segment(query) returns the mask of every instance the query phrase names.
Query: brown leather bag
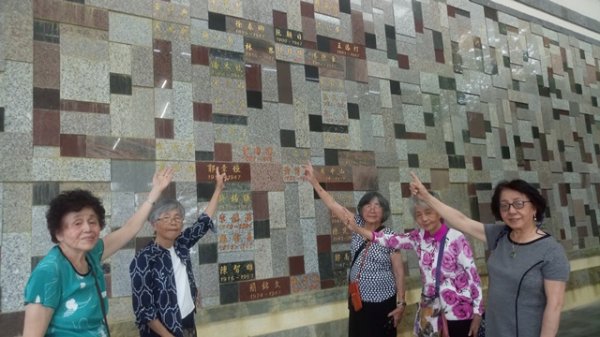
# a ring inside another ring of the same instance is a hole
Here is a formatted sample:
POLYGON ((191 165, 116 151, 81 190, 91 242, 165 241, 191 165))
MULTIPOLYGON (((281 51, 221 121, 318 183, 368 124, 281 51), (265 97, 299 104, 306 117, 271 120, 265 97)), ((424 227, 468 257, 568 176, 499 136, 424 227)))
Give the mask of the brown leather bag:
POLYGON ((362 308, 362 301, 359 288, 358 281, 353 281, 348 284, 348 292, 350 300, 351 305, 355 312, 360 311, 362 308))

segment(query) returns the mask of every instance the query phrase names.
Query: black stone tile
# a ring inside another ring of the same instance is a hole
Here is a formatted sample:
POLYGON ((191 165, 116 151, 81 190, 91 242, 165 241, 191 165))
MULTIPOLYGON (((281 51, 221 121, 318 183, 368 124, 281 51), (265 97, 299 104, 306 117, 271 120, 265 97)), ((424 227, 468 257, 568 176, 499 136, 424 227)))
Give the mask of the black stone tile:
POLYGON ((555 92, 555 94, 558 99, 562 99, 562 91, 560 89, 556 89, 555 92))
POLYGON ((585 51, 582 49, 578 50, 580 51, 580 57, 581 59, 585 59, 585 51))
MULTIPOLYGON (((592 106, 597 107, 598 107, 598 98, 596 96, 592 96, 591 98, 591 102, 592 106)), ((1 107, 0 109, 2 109, 1 107)))
POLYGON ((247 107, 252 108, 262 109, 263 105, 262 96, 262 92, 258 91, 252 91, 248 90, 246 91, 247 95, 247 107))
POLYGON ((400 83, 399 81, 391 80, 389 81, 390 85, 390 88, 391 94, 397 95, 401 95, 401 88, 400 83))
POLYGON ((33 39, 37 41, 42 41, 52 43, 60 43, 59 24, 55 22, 50 22, 34 20, 34 25, 33 29, 34 33, 33 39))
POLYGON ((565 144, 563 140, 557 140, 557 146, 560 153, 564 153, 565 151, 565 144))
POLYGON ((321 35, 317 35, 317 49, 320 51, 326 52, 330 52, 330 43, 331 39, 327 37, 321 35))
POLYGON ((217 243, 211 243, 207 244, 199 244, 198 246, 199 265, 206 264, 217 263, 218 261, 217 243))
POLYGON ((313 81, 318 82, 319 80, 319 71, 318 67, 307 65, 305 65, 305 79, 308 81, 313 81))
POLYGON ((323 132, 340 133, 348 133, 348 126, 343 125, 327 124, 322 124, 323 132))
POLYGON ((339 0, 339 8, 340 12, 344 13, 351 14, 351 0, 339 0))
POLYGON ((445 142, 446 149, 446 153, 449 155, 454 155, 455 153, 455 146, 453 142, 445 142))
POLYGON ((113 94, 132 95, 132 82, 131 75, 122 74, 110 73, 110 93, 113 94))
POLYGON ((432 31, 433 35, 433 43, 434 49, 436 49, 443 50, 444 49, 442 33, 437 31, 432 31))
POLYGON ((228 304, 235 303, 239 302, 239 290, 238 283, 233 282, 235 283, 229 283, 221 284, 219 285, 220 291, 220 304, 228 304))
POLYGON ((479 191, 491 191, 492 189, 492 184, 490 183, 475 183, 474 185, 476 190, 479 191))
POLYGON ((462 134, 463 142, 468 143, 471 141, 470 132, 469 130, 462 130, 462 134))
POLYGON ((398 56, 398 54, 396 44, 396 40, 394 39, 386 39, 386 52, 387 58, 393 60, 397 60, 398 56))
POLYGON ((515 106, 518 108, 523 109, 529 109, 529 105, 527 103, 515 102, 515 106))
POLYGON ((198 202, 200 202, 209 201, 212 196, 215 187, 215 183, 201 182, 203 183, 197 183, 197 196, 198 202))
POLYGON ((485 17, 497 22, 498 20, 497 10, 496 9, 485 6, 484 7, 484 13, 485 17))
POLYGON ((565 165, 565 170, 568 172, 573 172, 573 163, 571 162, 566 162, 565 165))
POLYGON ((505 55, 506 56, 502 56, 503 62, 504 67, 509 68, 510 68, 510 59, 509 57, 505 55))
POLYGON ((455 8, 455 13, 456 15, 460 15, 466 17, 466 18, 470 18, 470 12, 467 11, 459 8, 455 8))
POLYGON ((396 39, 396 36, 395 27, 390 25, 384 25, 385 27, 385 35, 387 39, 396 39))
POLYGON ((440 76, 438 77, 439 81, 439 85, 440 89, 449 90, 456 90, 456 80, 453 78, 452 78, 440 76))
POLYGON ((520 91, 520 82, 516 80, 512 80, 512 86, 513 90, 518 91, 520 91))
POLYGON ((595 153, 596 155, 600 155, 600 144, 594 144, 595 153))
POLYGON ((296 147, 295 135, 295 131, 291 130, 280 130, 280 138, 281 146, 284 147, 296 147))
POLYGON ((332 256, 331 252, 325 252, 323 253, 319 253, 318 255, 319 267, 319 271, 321 280, 330 279, 334 277, 333 271, 332 256))
POLYGON ((348 115, 349 119, 360 119, 359 106, 358 104, 354 103, 348 103, 347 106, 348 111, 348 115))
POLYGON ((485 132, 492 132, 492 129, 491 122, 487 120, 484 121, 484 126, 485 132))
POLYGON ((582 94, 582 85, 577 83, 576 85, 575 83, 575 92, 578 94, 582 94))
POLYGON ((226 115, 218 114, 214 114, 212 115, 213 123, 216 124, 222 124, 241 125, 247 125, 247 118, 246 116, 226 115))
POLYGON ((367 48, 375 49, 377 48, 376 39, 376 35, 371 33, 365 33, 365 44, 367 48))
POLYGON ((424 116, 424 120, 425 126, 431 127, 435 127, 435 118, 433 113, 426 112, 422 115, 424 116))
POLYGON ((59 188, 59 182, 35 182, 33 185, 33 205, 46 205, 56 196, 60 193, 59 188))
POLYGON ((508 146, 501 146, 501 151, 503 160, 504 159, 510 159, 510 150, 508 146))
POLYGON ((195 160, 198 161, 213 161, 214 159, 214 153, 210 151, 196 151, 195 154, 195 160))
POLYGON ((226 16, 222 14, 209 12, 208 15, 208 28, 214 30, 226 32, 226 16))
POLYGON ((506 24, 502 23, 503 22, 498 22, 498 25, 499 33, 503 35, 507 35, 507 28, 506 24))
POLYGON ((395 138, 398 139, 402 139, 406 137, 406 128, 404 124, 394 124, 394 130, 395 138))
POLYGON ((339 161, 338 150, 334 149, 324 149, 324 153, 325 165, 335 166, 339 165, 339 161))
POLYGON ((318 115, 310 115, 309 113, 309 130, 315 132, 322 132, 323 130, 322 116, 318 115))
POLYGON ((47 88, 43 88, 33 87, 33 104, 34 108, 54 110, 60 110, 60 91, 56 89, 47 88))
POLYGON ((448 155, 448 160, 449 168, 466 168, 466 164, 465 161, 464 156, 460 155, 448 155))
POLYGON ((411 168, 418 168, 419 166, 419 159, 417 154, 408 154, 408 166, 411 168))
POLYGON ((4 127, 5 111, 4 107, 0 107, 0 132, 4 132, 4 127))
POLYGON ((270 238, 270 220, 266 219, 268 220, 255 220, 254 223, 254 240, 259 239, 270 238))
POLYGON ((535 126, 533 126, 532 129, 532 134, 534 139, 539 139, 540 134, 539 133, 539 128, 535 126))
POLYGON ((66 1, 82 4, 86 3, 85 2, 84 0, 66 0, 66 1))

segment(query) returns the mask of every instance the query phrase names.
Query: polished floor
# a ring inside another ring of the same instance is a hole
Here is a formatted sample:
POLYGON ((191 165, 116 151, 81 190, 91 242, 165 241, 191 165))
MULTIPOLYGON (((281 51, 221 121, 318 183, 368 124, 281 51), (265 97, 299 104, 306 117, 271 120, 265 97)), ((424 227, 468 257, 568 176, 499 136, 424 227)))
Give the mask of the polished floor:
POLYGON ((600 297, 598 300, 591 304, 563 312, 558 336, 561 337, 595 337, 600 336, 600 297))

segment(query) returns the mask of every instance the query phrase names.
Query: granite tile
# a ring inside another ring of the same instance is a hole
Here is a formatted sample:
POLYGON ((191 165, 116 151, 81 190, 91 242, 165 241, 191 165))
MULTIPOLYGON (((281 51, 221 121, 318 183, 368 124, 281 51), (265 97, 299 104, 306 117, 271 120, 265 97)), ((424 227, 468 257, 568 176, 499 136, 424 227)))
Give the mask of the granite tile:
POLYGON ((272 233, 271 231, 272 238, 274 229, 286 228, 286 218, 284 198, 284 192, 272 192, 268 192, 268 212, 272 233))
POLYGON ((85 59, 66 56, 61 56, 61 78, 60 80, 61 86, 60 90, 62 99, 109 103, 110 98, 109 85, 109 66, 107 62, 91 62, 85 59))
POLYGON ((32 215, 31 206, 33 202, 32 184, 22 183, 4 183, 3 188, 3 198, 4 202, 2 206, 3 210, 4 223, 3 228, 4 233, 27 233, 29 230, 27 224, 31 223, 32 215))
POLYGON ((33 29, 32 0, 19 1, 15 0, 8 0, 3 5, 3 11, 11 14, 4 17, 5 22, 3 26, 5 35, 3 41, 5 44, 3 51, 6 60, 31 63, 33 60, 33 42, 32 44, 33 29))
POLYGON ((33 206, 31 212, 32 216, 31 223, 32 224, 31 231, 31 256, 45 256, 48 252, 54 245, 54 244, 51 240, 50 234, 47 228, 47 224, 45 214, 47 211, 48 207, 44 205, 45 206, 33 206))
POLYGON ((190 139, 193 135, 193 93, 192 84, 190 83, 175 81, 173 88, 173 104, 175 135, 175 139, 184 140, 190 139))
POLYGON ((111 120, 110 115, 103 114, 70 112, 62 112, 60 115, 60 133, 65 134, 76 134, 95 135, 99 136, 103 135, 110 134, 111 120))
POLYGON ((150 46, 134 46, 136 45, 130 47, 131 59, 131 64, 132 86, 154 87, 153 60, 153 48, 150 46))
POLYGON ((85 0, 86 4, 91 6, 109 9, 113 11, 128 13, 151 18, 153 11, 153 0, 132 0, 124 2, 117 0, 85 0))
MULTIPOLYGON (((195 122, 194 125, 194 142, 196 151, 208 151, 212 152, 214 148, 215 136, 215 127, 212 123, 202 122, 195 122)), ((218 126, 216 127, 221 130, 222 128, 218 126)))
POLYGON ((190 20, 190 13, 189 2, 187 5, 174 2, 167 2, 160 0, 154 0, 153 11, 153 16, 154 20, 167 21, 183 24, 189 24, 190 20))
MULTIPOLYGON (((153 43, 152 26, 152 19, 120 13, 111 11, 109 14, 109 33, 108 40, 114 42, 118 42, 130 45, 139 46, 152 47, 153 43)), ((138 2, 141 0, 134 0, 138 2)))
POLYGON ((210 94, 210 102, 212 102, 213 110, 213 114, 221 114, 241 116, 248 116, 245 83, 245 79, 236 79, 221 77, 216 77, 213 75, 209 82, 211 87, 210 94))
POLYGON ((248 135, 250 144, 260 146, 279 145, 278 141, 280 132, 278 104, 266 103, 261 110, 249 109, 248 118, 249 133, 248 135))
MULTIPOLYGON (((251 182, 252 190, 257 191, 283 191, 284 187, 281 166, 280 164, 270 163, 250 163, 251 171, 251 182)), ((274 225, 272 222, 272 226, 274 225)))
POLYGON ((110 71, 111 73, 126 74, 131 75, 132 68, 131 61, 132 59, 131 46, 123 44, 117 43, 109 42, 110 71))
POLYGON ((32 143, 33 139, 31 134, 22 134, 3 132, 0 135, 0 156, 3 160, 0 163, 0 181, 9 181, 13 182, 26 181, 32 181, 32 167, 31 161, 33 157, 32 143))
POLYGON ((120 249, 110 258, 111 276, 111 297, 131 296, 131 280, 129 274, 129 265, 136 254, 134 249, 120 249))
POLYGON ((226 32, 213 30, 208 28, 208 22, 203 20, 191 19, 191 29, 190 33, 191 43, 195 45, 199 45, 211 48, 222 49, 235 52, 242 53, 244 52, 243 37, 242 35, 227 33, 226 32))
POLYGON ((174 81, 187 82, 192 82, 192 77, 190 41, 189 38, 183 41, 175 40, 172 46, 173 48, 172 52, 173 56, 172 60, 173 66, 173 77, 174 81))
POLYGON ((4 132, 19 133, 30 133, 32 129, 32 122, 33 98, 32 93, 33 67, 30 63, 7 61, 4 73, 0 73, 0 106, 4 106, 4 132))
POLYGON ((154 116, 147 111, 151 106, 153 90, 149 88, 133 87, 132 96, 114 95, 111 96, 111 135, 122 137, 147 138, 154 138, 154 116))
POLYGON ((121 161, 113 161, 110 165, 110 172, 111 190, 115 192, 149 192, 151 185, 151 179, 156 169, 154 162, 129 161, 123 160, 121 161))
MULTIPOLYGON (((23 295, 25 287, 23 280, 27 279, 31 272, 30 265, 30 250, 31 237, 29 233, 12 233, 4 231, 3 238, 2 255, 0 259, 0 270, 7 271, 12 271, 9 273, 5 272, 0 275, 0 286, 2 290, 2 295, 0 303, 3 312, 9 312, 21 310, 23 303, 23 295)), ((27 222, 31 221, 31 217, 28 217, 27 222)))

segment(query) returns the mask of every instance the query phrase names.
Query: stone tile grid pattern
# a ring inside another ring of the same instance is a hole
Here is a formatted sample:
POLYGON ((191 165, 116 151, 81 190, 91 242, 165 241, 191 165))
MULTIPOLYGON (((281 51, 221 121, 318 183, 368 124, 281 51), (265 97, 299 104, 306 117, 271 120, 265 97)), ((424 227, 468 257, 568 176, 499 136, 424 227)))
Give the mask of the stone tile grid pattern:
MULTIPOLYGON (((190 213, 197 210, 195 166, 199 153, 214 159, 216 145, 225 144, 231 147, 231 162, 250 162, 250 190, 268 192, 268 224, 271 237, 253 240, 253 251, 219 253, 218 263, 254 260, 257 280, 290 276, 289 257, 303 256, 306 280, 319 273, 318 235, 331 235, 330 213, 298 174, 286 175, 285 169, 311 161, 318 166, 377 169, 378 189, 392 200, 391 228, 401 231, 414 227, 404 201, 409 171, 414 171, 454 206, 485 221, 492 221, 488 205, 493 184, 502 179, 522 178, 539 185, 553 210, 544 225, 570 251, 598 246, 598 221, 600 192, 598 108, 600 43, 591 44, 499 11, 496 19, 489 18, 481 5, 465 1, 443 2, 381 1, 355 8, 364 20, 364 30, 375 39, 353 36, 351 27, 355 17, 331 8, 317 8, 313 19, 302 15, 300 6, 291 1, 260 1, 251 7, 243 1, 135 1, 91 0, 80 6, 108 14, 108 26, 100 28, 68 18, 56 23, 60 29, 57 43, 33 41, 34 17, 29 8, 44 1, 10 1, 11 17, 9 34, 1 32, 7 47, 0 54, 0 107, 4 107, 4 132, 0 134, 0 173, 1 215, 0 308, 3 312, 22 310, 22 288, 30 270, 21 268, 10 274, 15 262, 29 267, 31 258, 43 256, 51 246, 44 222, 45 205, 32 205, 32 182, 59 182, 62 188, 88 186, 101 195, 107 207, 110 227, 122 225, 150 189, 149 179, 156 168, 171 165, 177 169, 175 192, 190 213), (289 46, 266 38, 276 49, 277 66, 269 59, 260 66, 260 91, 249 93, 244 78, 226 72, 212 73, 211 65, 192 64, 191 45, 242 55, 247 49, 243 35, 212 20, 216 17, 235 17, 273 27, 273 9, 286 14, 288 27, 317 37, 315 46, 289 46), (60 134, 153 140, 155 156, 144 160, 132 160, 117 150, 106 158, 63 157, 55 147, 32 146, 32 108, 37 106, 60 113, 60 134), (165 89, 154 83, 153 40, 170 41, 171 83, 165 89), (344 66, 340 69, 327 61, 336 52, 318 42, 341 38, 342 42, 366 43, 366 59, 362 64, 348 56, 335 55, 344 66), (60 111, 60 100, 109 104, 109 114, 60 111), (131 76, 131 94, 111 94, 110 73, 131 76), (171 120, 173 139, 155 138, 155 120, 171 120), (211 104, 212 115, 203 121, 194 120, 194 103, 211 104), (32 87, 56 90, 58 97, 37 97, 32 95, 32 87), (244 148, 270 150, 272 155, 247 155, 244 148), (47 64, 36 54, 48 49, 53 61, 47 64), (340 152, 349 152, 350 163, 339 165, 340 152), (374 162, 361 162, 361 152, 373 153, 374 162), (317 66, 306 56, 322 52, 317 66), (347 75, 365 72, 360 82, 347 75), (390 55, 390 45, 402 56, 390 55), (279 74, 282 64, 290 73, 279 74), (448 6, 457 8, 450 17, 448 6), (400 58, 409 59, 399 68, 400 58)), ((111 258, 112 317, 127 317, 129 292, 127 266, 134 252, 128 246, 111 258)), ((217 307, 220 295, 217 263, 193 265, 205 307, 217 307)), ((341 180, 332 173, 323 181, 343 205, 353 207, 365 191, 356 190, 354 179, 341 180)), ((484 246, 474 242, 475 256, 484 258, 484 246)), ((415 259, 407 258, 410 276, 417 272, 415 259)), ((346 251, 347 244, 335 243, 330 251, 346 251)), ((209 234, 202 243, 216 243, 218 236, 209 234)), ((149 227, 144 229, 144 236, 151 236, 149 227)))

